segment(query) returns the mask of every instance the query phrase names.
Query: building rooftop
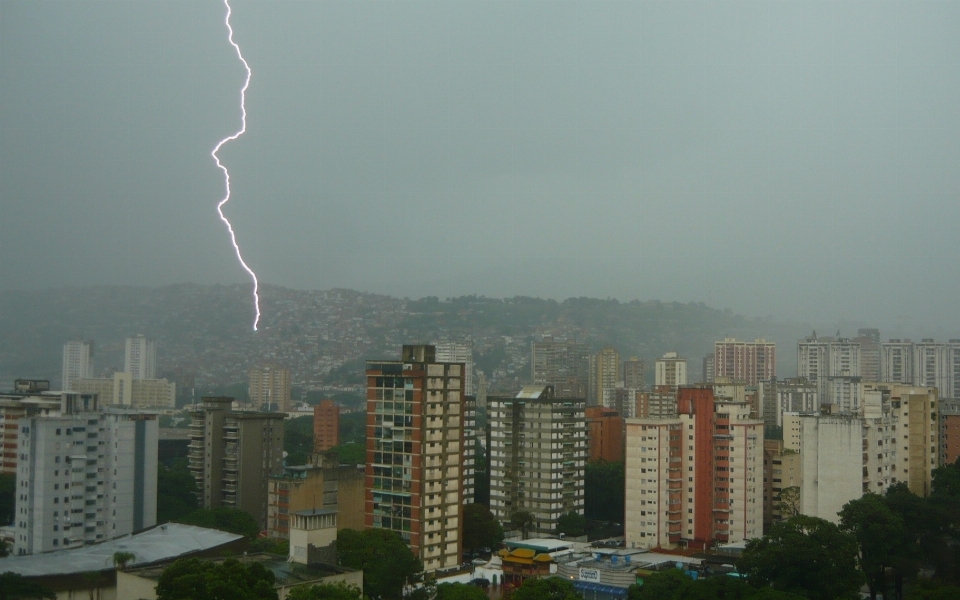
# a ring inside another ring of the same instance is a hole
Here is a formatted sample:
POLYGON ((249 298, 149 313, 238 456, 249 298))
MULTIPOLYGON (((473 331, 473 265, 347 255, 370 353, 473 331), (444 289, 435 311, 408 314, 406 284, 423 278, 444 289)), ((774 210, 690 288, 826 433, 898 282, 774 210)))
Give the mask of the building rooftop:
MULTIPOLYGON (((246 564, 259 563, 272 572, 276 578, 276 586, 287 586, 312 582, 336 574, 354 571, 355 570, 324 564, 315 564, 309 566, 297 563, 288 562, 286 558, 264 553, 257 553, 243 556, 232 557, 246 564)), ((168 565, 147 566, 139 569, 127 569, 127 571, 139 577, 154 580, 158 580, 168 565)), ((211 559, 220 562, 227 559, 225 558, 211 559)))
POLYGON ((550 553, 568 549, 572 547, 571 543, 566 540, 547 538, 536 538, 519 541, 515 540, 506 541, 505 544, 509 549, 525 548, 534 550, 538 552, 543 552, 550 553))
POLYGON ((113 555, 117 552, 130 552, 136 556, 127 566, 143 565, 176 558, 187 554, 212 549, 239 540, 244 536, 211 529, 174 523, 168 523, 140 533, 81 548, 31 555, 0 558, 0 572, 13 572, 27 577, 51 575, 62 575, 105 570, 114 568, 113 555))

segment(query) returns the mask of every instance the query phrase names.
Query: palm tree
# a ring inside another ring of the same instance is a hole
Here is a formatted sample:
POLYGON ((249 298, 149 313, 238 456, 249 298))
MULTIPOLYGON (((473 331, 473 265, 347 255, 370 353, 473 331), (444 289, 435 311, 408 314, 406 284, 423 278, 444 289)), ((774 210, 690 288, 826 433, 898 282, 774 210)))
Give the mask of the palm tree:
POLYGON ((135 554, 130 552, 123 551, 119 551, 114 553, 113 558, 114 563, 119 569, 123 570, 126 566, 128 562, 135 559, 135 554))

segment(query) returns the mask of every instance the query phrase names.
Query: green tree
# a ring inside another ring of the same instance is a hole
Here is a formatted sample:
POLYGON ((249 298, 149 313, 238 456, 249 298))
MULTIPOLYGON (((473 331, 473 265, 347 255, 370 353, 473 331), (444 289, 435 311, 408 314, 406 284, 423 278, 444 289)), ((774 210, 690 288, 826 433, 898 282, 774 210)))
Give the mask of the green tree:
POLYGON ((362 600, 363 596, 360 589, 342 582, 338 582, 334 584, 320 584, 309 586, 301 586, 292 589, 286 596, 287 600, 362 600))
POLYGON ((928 580, 921 580, 914 585, 907 597, 907 600, 957 600, 960 596, 960 587, 953 585, 948 585, 928 580))
POLYGON ((777 508, 782 519, 787 519, 800 514, 800 488, 797 486, 792 486, 782 489, 777 499, 777 508))
POLYGON ((337 547, 339 561, 342 566, 363 570, 364 591, 373 600, 393 600, 401 598, 404 586, 422 581, 423 565, 396 532, 383 529, 368 529, 361 532, 349 529, 344 529, 338 532, 337 547))
POLYGON ((643 585, 631 585, 628 591, 628 600, 665 600, 673 598, 674 594, 690 584, 692 580, 678 568, 664 571, 642 577, 643 585))
POLYGON ((278 595, 274 587, 275 575, 259 563, 244 564, 234 558, 219 562, 207 561, 196 558, 179 559, 166 569, 158 580, 156 588, 157 600, 278 600, 278 595))
POLYGON ((933 495, 960 498, 960 457, 953 464, 945 465, 934 469, 932 476, 933 477, 931 490, 933 495))
POLYGON ((284 420, 284 450, 287 454, 285 461, 287 465, 303 465, 308 463, 313 450, 313 416, 305 416, 292 419, 284 420))
POLYGON ((858 549, 856 539, 851 535, 840 530, 838 526, 825 520, 799 514, 785 521, 774 523, 768 535, 749 541, 740 559, 740 571, 748 575, 748 581, 756 587, 771 586, 779 590, 802 595, 813 600, 838 600, 857 597, 863 577, 857 568, 858 549))
POLYGON ((529 530, 534 526, 534 517, 529 511, 516 511, 511 515, 510 526, 515 530, 520 530, 524 540, 528 538, 529 530))
POLYGON ((162 464, 158 466, 157 479, 157 523, 164 523, 185 517, 197 509, 196 482, 194 476, 187 468, 187 459, 183 458, 175 461, 168 467, 162 464))
POLYGON ((244 511, 228 507, 219 507, 214 509, 199 509, 178 520, 180 523, 215 529, 245 536, 254 540, 259 534, 259 525, 254 517, 244 511))
POLYGON ((113 558, 114 565, 123 570, 130 561, 134 560, 137 556, 133 553, 124 551, 119 551, 114 553, 113 558))
POLYGON ((484 590, 476 586, 460 583, 443 583, 436 586, 436 592, 433 600, 488 600, 488 595, 484 590))
POLYGON ((499 522, 493 515, 487 506, 475 503, 464 505, 463 514, 463 547, 469 551, 484 547, 495 547, 503 541, 503 530, 499 522))
POLYGON ((46 599, 55 600, 57 596, 55 592, 29 580, 17 573, 11 572, 0 573, 0 600, 17 600, 38 599, 42 598, 46 599))
POLYGON ((10 552, 10 547, 8 543, 4 539, 0 539, 0 558, 8 556, 10 552))
POLYGON ((289 540, 265 537, 252 540, 248 548, 248 552, 259 552, 284 556, 289 556, 289 540))
POLYGON ((688 584, 675 591, 670 600, 742 600, 755 597, 757 590, 741 579, 722 575, 715 577, 695 580, 689 580, 688 584))
POLYGON ((624 462, 591 461, 586 464, 584 480, 585 488, 584 506, 585 516, 588 520, 605 521, 623 523, 625 512, 624 500, 625 496, 625 477, 624 462))
POLYGON ((585 535, 587 522, 585 517, 579 514, 575 511, 571 511, 563 514, 559 517, 556 533, 574 537, 579 537, 585 535))
POLYGON ((339 464, 350 465, 358 465, 366 463, 366 449, 364 444, 351 442, 330 448, 329 452, 336 454, 339 464))
POLYGON ((869 493, 845 504, 840 513, 840 528, 854 536, 859 547, 859 566, 866 579, 872 600, 876 600, 877 594, 887 595, 887 585, 886 570, 897 563, 898 559, 906 554, 908 545, 906 529, 903 520, 890 509, 880 496, 869 493))
POLYGON ((524 581, 522 585, 515 589, 510 596, 511 600, 582 600, 581 596, 576 591, 572 582, 568 580, 556 577, 548 577, 546 578, 531 578, 524 581))

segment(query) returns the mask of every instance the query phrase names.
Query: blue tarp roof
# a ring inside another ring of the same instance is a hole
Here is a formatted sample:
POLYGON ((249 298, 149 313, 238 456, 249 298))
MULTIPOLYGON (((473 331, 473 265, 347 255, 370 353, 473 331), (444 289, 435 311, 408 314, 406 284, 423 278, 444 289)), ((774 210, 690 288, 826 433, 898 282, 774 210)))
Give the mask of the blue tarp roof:
POLYGON ((574 581, 574 586, 576 590, 599 592, 620 598, 626 598, 628 594, 628 590, 625 588, 602 584, 584 581, 574 581))

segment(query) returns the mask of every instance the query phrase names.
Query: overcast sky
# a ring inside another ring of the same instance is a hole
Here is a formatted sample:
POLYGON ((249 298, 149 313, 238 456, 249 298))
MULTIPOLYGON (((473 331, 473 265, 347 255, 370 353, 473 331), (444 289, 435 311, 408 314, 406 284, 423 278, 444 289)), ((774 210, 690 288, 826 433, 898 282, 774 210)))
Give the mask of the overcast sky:
MULTIPOLYGON (((960 2, 657 2, 633 1, 233 2, 235 37, 254 72, 247 99, 248 133, 220 153, 232 176, 234 197, 226 207, 248 262, 264 282, 309 289, 344 287, 411 297, 464 294, 605 297, 697 301, 747 314, 830 322, 843 319, 960 330, 960 2)), ((219 139, 239 129, 243 69, 227 39, 223 2, 49 2, 1 0, 0 10, 0 286, 13 288, 105 283, 149 285, 184 282, 245 282, 215 210, 224 182, 209 153, 219 139)))

